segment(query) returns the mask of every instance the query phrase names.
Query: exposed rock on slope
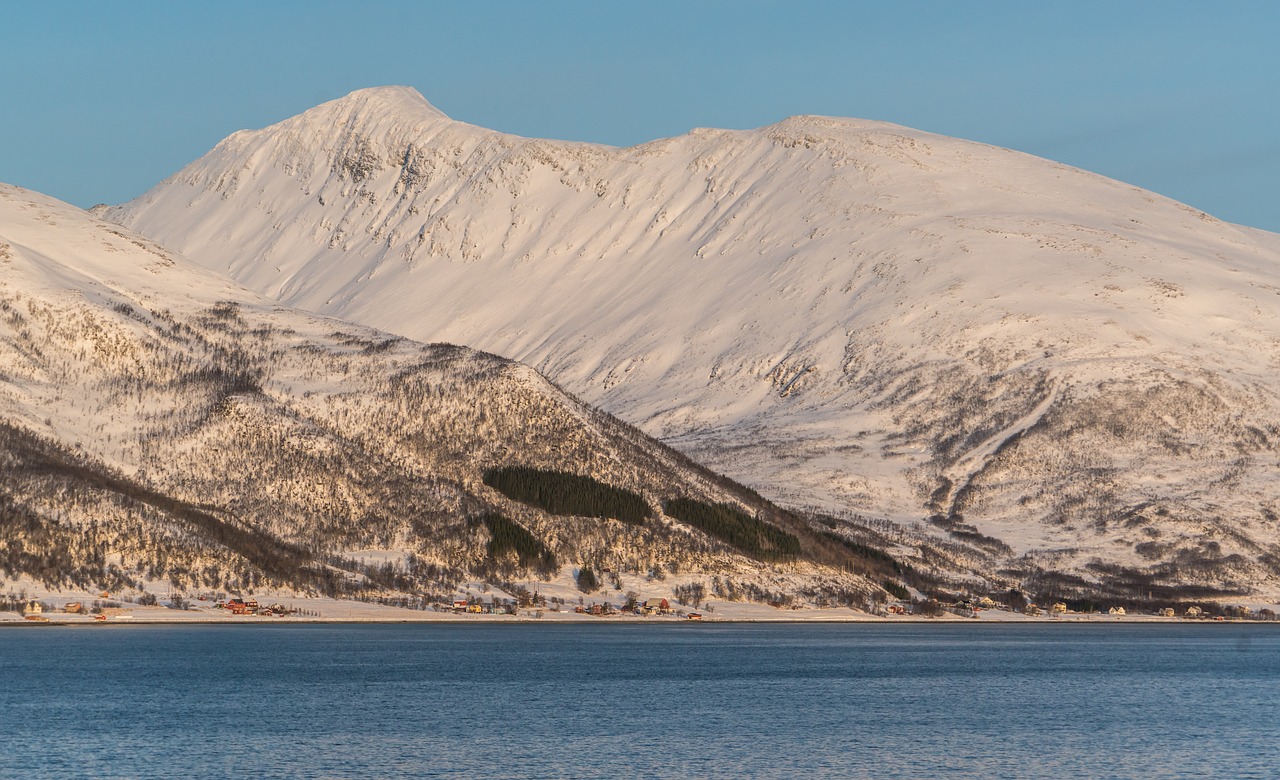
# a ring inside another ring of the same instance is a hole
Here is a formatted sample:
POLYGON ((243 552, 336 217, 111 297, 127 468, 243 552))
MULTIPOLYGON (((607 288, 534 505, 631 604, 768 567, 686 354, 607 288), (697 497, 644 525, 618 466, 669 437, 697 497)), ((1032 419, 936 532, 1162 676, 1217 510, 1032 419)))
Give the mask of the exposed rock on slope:
POLYGON ((451 121, 406 87, 360 91, 263 130, 238 133, 145 195, 108 215, 280 301, 418 338, 465 343, 531 363, 567 389, 779 500, 912 523, 931 516, 935 530, 974 548, 987 572, 1034 580, 1045 569, 1087 582, 1106 580, 1137 592, 1174 584, 1280 593, 1277 500, 1280 237, 1228 224, 1149 192, 1027 155, 875 122, 802 116, 752 131, 703 130, 627 149, 518 138, 451 121))

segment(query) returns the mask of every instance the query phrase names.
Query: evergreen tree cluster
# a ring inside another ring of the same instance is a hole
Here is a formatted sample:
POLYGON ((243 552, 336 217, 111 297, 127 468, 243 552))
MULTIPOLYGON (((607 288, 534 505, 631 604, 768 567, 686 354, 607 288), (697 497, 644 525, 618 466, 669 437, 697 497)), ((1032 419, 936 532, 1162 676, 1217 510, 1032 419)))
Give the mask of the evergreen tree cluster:
POLYGON ((887 579, 882 583, 882 587, 889 593, 900 600, 906 600, 910 599, 910 592, 906 587, 899 583, 892 580, 887 579))
POLYGON ((535 568, 541 571, 548 572, 556 570, 558 566, 554 553, 542 542, 535 537, 524 527, 500 514, 488 513, 483 516, 482 520, 488 529, 492 538, 488 545, 488 553, 491 558, 496 559, 509 550, 513 550, 518 556, 521 566, 535 568))
POLYGON ((576 578, 578 588, 585 593, 590 593, 594 592, 600 588, 599 580, 592 569, 588 566, 584 566, 579 571, 576 578))
POLYGON ((484 483, 512 499, 557 515, 610 518, 641 526, 650 515, 649 506, 642 497, 634 492, 602 483, 588 476, 524 467, 506 467, 487 470, 483 477, 484 483))
POLYGON ((882 550, 851 540, 834 532, 823 531, 822 535, 826 538, 837 543, 855 555, 885 564, 892 569, 895 574, 902 574, 902 565, 887 553, 882 550))
POLYGON ((797 537, 777 527, 753 517, 727 504, 710 504, 686 498, 669 499, 663 503, 663 510, 667 515, 693 526, 712 536, 720 539, 749 554, 762 559, 782 559, 794 557, 800 553, 800 543, 797 537))

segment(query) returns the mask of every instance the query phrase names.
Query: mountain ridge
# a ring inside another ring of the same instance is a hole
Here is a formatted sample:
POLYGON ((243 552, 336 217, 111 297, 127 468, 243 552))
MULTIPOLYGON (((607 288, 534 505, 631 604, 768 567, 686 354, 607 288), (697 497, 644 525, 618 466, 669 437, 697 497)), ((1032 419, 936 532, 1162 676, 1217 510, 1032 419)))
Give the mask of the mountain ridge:
POLYGON ((1180 563, 1215 545, 1230 550, 1204 579, 1231 587, 1276 588, 1274 495, 1264 479, 1276 460, 1273 420, 1280 326, 1274 313, 1280 236, 1228 224, 1151 192, 1029 155, 881 123, 805 116, 754 130, 705 130, 626 148, 520 138, 432 116, 419 118, 355 111, 341 128, 323 118, 356 106, 335 101, 263 130, 241 133, 110 216, 275 299, 422 339, 465 343, 528 362, 571 391, 773 498, 831 513, 924 523, 946 538, 998 539, 1009 551, 992 553, 988 566, 1016 580, 1050 568, 1086 579, 1117 567, 1172 583, 1180 563), (1144 518, 1126 530, 1122 517, 1144 518))

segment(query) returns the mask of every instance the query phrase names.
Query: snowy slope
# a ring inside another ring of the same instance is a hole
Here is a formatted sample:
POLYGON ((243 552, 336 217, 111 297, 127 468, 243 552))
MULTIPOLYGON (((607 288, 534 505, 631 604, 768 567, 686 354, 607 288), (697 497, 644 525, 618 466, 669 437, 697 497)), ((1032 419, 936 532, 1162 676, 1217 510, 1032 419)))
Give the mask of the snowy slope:
POLYGON ((708 572, 804 599, 801 588, 834 588, 858 601, 879 588, 846 568, 850 556, 758 497, 564 393, 525 365, 457 346, 411 342, 379 331, 281 307, 116 225, 35 193, 0 184, 0 582, 21 576, 98 592, 153 580, 189 590, 270 586, 328 594, 446 599, 461 582, 570 574, 584 564, 640 578, 665 568, 698 585, 708 572), (557 515, 511 500, 482 481, 486 469, 514 465, 584 474, 640 495, 652 514, 641 522, 557 515), (728 503, 797 532, 802 550, 782 567, 769 565, 662 513, 663 502, 674 497, 728 503), (554 555, 556 564, 491 546, 493 513, 510 518, 554 555))
POLYGON ((513 137, 449 120, 409 88, 363 90, 263 130, 235 133, 204 157, 108 216, 277 300, 416 338, 463 343, 528 362, 571 391, 779 500, 910 523, 929 517, 940 533, 983 545, 1015 581, 1045 570, 1157 583, 1192 582, 1242 588, 1277 588, 1276 394, 1280 353, 1280 237, 1222 222, 1150 192, 1016 152, 875 122, 803 116, 751 131, 704 130, 627 149, 513 137))

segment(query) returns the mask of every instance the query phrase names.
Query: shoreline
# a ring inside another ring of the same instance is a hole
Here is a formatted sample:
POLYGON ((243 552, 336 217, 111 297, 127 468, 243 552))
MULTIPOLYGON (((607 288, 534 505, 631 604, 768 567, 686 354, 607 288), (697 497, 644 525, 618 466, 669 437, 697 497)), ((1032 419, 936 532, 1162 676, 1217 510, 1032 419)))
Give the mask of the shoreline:
POLYGON ((653 614, 640 615, 622 611, 600 615, 575 610, 593 606, 601 599, 623 598, 620 590, 583 595, 571 578, 561 576, 556 581, 517 583, 547 602, 518 608, 515 614, 454 611, 464 600, 472 608, 483 602, 515 609, 516 595, 481 582, 466 582, 455 591, 454 602, 420 608, 267 590, 245 595, 265 605, 278 606, 283 614, 269 615, 239 614, 215 606, 218 595, 172 596, 161 602, 159 585, 150 582, 145 589, 115 593, 49 589, 27 579, 4 583, 9 589, 8 611, 0 612, 0 628, 16 626, 149 625, 226 625, 233 626, 377 624, 522 625, 531 624, 614 625, 742 624, 996 625, 1273 623, 1280 626, 1280 621, 1257 618, 1274 616, 1280 605, 1255 600, 1246 605, 1254 618, 1232 612, 1217 616, 1160 615, 1149 613, 1070 612, 1029 615, 1004 607, 978 608, 972 615, 947 612, 933 616, 917 614, 875 614, 848 607, 779 608, 763 603, 710 598, 693 607, 676 601, 669 585, 626 583, 641 600, 662 603, 653 614), (23 599, 43 604, 43 610, 30 620, 14 601, 23 599), (81 612, 64 612, 68 604, 81 612))
MULTIPOLYGON (((91 626, 212 626, 249 627, 319 625, 468 625, 483 626, 506 625, 653 625, 662 626, 685 625, 771 624, 786 625, 937 625, 1010 626, 1189 625, 1252 625, 1280 627, 1280 621, 1228 618, 1224 620, 1134 615, 1078 614, 1060 618, 1029 617, 1012 612, 990 617, 968 618, 953 616, 944 617, 849 615, 704 617, 701 621, 675 617, 607 616, 553 613, 540 618, 532 615, 478 615, 433 613, 421 616, 405 615, 350 615, 338 617, 309 616, 291 617, 221 616, 155 608, 171 614, 117 614, 100 621, 91 615, 56 614, 42 615, 40 620, 27 619, 14 613, 0 613, 0 628, 78 627, 91 626)), ((138 612, 152 612, 152 608, 140 608, 138 612)))

